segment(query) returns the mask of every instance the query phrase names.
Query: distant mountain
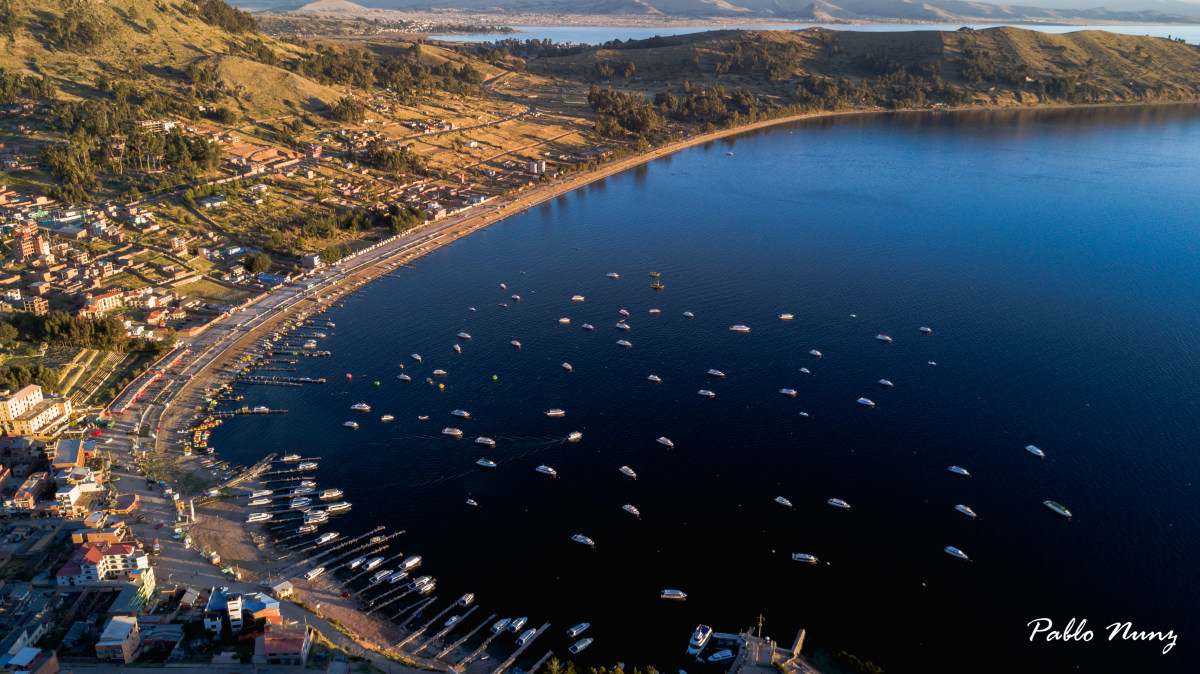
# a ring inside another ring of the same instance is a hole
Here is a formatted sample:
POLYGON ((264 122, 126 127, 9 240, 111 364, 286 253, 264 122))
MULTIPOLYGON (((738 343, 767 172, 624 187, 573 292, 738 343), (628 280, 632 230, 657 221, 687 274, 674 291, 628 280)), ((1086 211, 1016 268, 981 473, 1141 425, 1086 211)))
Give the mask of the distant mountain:
POLYGON ((953 22, 974 20, 1011 22, 1028 21, 1078 23, 1102 22, 1167 23, 1200 23, 1200 3, 1175 0, 1028 0, 1022 5, 1007 5, 959 0, 558 0, 360 0, 355 3, 344 0, 233 0, 233 5, 254 11, 284 11, 330 17, 377 16, 379 10, 422 12, 451 9, 498 15, 506 12, 611 16, 616 15, 662 16, 666 18, 773 18, 807 21, 870 21, 953 22))

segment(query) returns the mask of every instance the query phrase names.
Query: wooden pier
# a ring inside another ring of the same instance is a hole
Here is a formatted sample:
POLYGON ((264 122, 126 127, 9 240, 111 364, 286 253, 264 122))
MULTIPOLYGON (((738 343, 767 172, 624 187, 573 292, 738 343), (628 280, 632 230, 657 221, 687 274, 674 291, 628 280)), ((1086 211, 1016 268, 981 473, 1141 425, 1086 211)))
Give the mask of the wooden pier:
POLYGON ((421 601, 398 612, 392 618, 393 622, 399 621, 400 617, 406 613, 413 612, 414 615, 397 624, 403 626, 425 607, 433 603, 436 599, 436 597, 432 597, 425 600, 421 601))
POLYGON ((440 660, 464 643, 481 629, 490 625, 497 616, 496 614, 492 614, 479 625, 455 642, 445 647, 435 658, 440 660))
POLYGON ((452 603, 437 614, 420 628, 410 634, 397 645, 397 650, 401 649, 410 642, 417 638, 446 614, 455 608, 457 604, 452 603))
POLYGON ((502 674, 508 667, 512 665, 523 651, 530 646, 545 630, 549 628, 550 623, 546 622, 535 632, 525 644, 519 647, 511 655, 511 656, 495 669, 491 674, 502 674))
MULTIPOLYGON (((419 653, 434 642, 443 637, 456 626, 465 621, 468 616, 476 610, 479 606, 475 605, 468 609, 464 614, 460 616, 459 620, 452 624, 444 626, 443 628, 433 635, 414 650, 412 651, 414 655, 419 653)), ((457 602, 450 607, 457 606, 457 602)))
POLYGON ((545 654, 536 662, 532 665, 530 669, 526 671, 526 674, 535 674, 538 669, 551 657, 552 657, 554 652, 551 650, 545 654))
POLYGON ((490 636, 473 652, 461 661, 455 665, 456 669, 464 668, 477 658, 487 647, 491 642, 505 632, 505 630, 501 630, 500 632, 495 633, 490 636))

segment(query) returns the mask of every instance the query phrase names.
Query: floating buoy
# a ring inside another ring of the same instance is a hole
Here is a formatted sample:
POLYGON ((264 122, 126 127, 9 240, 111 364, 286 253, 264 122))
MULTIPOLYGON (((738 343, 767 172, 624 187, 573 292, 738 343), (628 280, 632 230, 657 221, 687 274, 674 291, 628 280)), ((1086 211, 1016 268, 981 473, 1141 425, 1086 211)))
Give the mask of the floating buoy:
POLYGON ((497 375, 493 375, 493 381, 498 380, 498 376, 497 375))

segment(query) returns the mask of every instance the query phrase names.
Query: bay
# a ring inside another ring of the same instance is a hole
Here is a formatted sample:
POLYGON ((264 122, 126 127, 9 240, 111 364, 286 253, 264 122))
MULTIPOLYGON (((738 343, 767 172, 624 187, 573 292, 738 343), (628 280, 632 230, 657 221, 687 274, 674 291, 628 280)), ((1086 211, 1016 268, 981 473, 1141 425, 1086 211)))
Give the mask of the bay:
MULTIPOLYGON (((360 290, 325 315, 337 326, 319 345, 334 357, 301 360, 299 376, 327 377, 330 384, 294 389, 247 387, 245 404, 290 409, 289 415, 236 418, 213 432, 221 456, 247 464, 272 451, 321 456, 320 485, 344 489, 355 510, 328 526, 346 536, 379 524, 407 532, 396 544, 424 557, 444 599, 472 590, 487 613, 553 623, 520 662, 525 666, 550 648, 565 657, 567 627, 586 620, 597 643, 577 659, 584 665, 652 664, 662 671, 705 669, 683 655, 697 622, 730 632, 756 625, 785 645, 804 627, 809 649, 848 650, 893 671, 991 671, 1000 653, 1006 667, 1030 671, 1191 671, 1197 654, 1185 635, 1167 656, 1158 643, 1108 641, 1104 625, 1130 620, 1136 628, 1196 635, 1200 411, 1192 394, 1200 377, 1199 191, 1200 105, 1023 111, 847 115, 773 127, 686 150, 581 188, 442 248, 360 290), (1089 643, 1030 642, 1028 622, 1086 618, 1097 637, 1089 643), (1042 507, 1051 498, 1075 512, 1068 521, 1042 507), (663 588, 685 589, 687 603, 662 602, 663 588), (436 367, 447 370, 444 389, 424 383, 436 367), (817 555, 816 567, 790 561, 793 551, 817 555), (445 425, 463 429, 464 441, 439 436, 445 425), (970 563, 945 555, 948 544, 968 552, 970 563), (621 308, 630 312, 628 333, 615 330, 621 308), (577 532, 595 539, 595 550, 570 541, 577 532), (470 442, 478 434, 497 439, 494 450, 470 442), (962 502, 980 514, 970 521, 953 509, 962 502), (664 291, 650 289, 650 271, 661 272, 664 291), (554 481, 534 471, 542 463, 559 471, 554 481), (493 472, 474 465, 483 455, 499 463, 493 472), (854 506, 846 512, 825 504, 836 496, 854 506), (368 416, 349 410, 358 401, 374 407, 368 416), (953 463, 970 469, 969 479, 946 470, 953 463), (1022 448, 1030 443, 1046 451, 1041 461, 1022 448), (642 510, 639 520, 620 510, 628 502, 642 510), (623 464, 638 471, 635 482, 617 472, 623 464), (567 410, 562 420, 543 415, 552 406, 567 410)), ((513 648, 506 640, 493 653, 500 660, 513 648)))

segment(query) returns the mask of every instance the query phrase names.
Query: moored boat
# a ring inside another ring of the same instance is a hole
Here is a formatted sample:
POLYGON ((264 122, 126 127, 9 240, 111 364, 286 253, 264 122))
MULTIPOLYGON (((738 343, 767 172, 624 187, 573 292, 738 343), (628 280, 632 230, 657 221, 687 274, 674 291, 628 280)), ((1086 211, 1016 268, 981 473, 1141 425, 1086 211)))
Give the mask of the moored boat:
POLYGON ((670 439, 665 437, 656 438, 658 443, 665 446, 669 448, 674 448, 674 443, 670 439))
POLYGON ((734 655, 730 649, 722 649, 714 653, 707 658, 708 662, 724 662, 733 659, 734 655))
POLYGON ((248 516, 246 521, 249 523, 256 522, 271 520, 274 516, 269 513, 253 513, 248 516))
POLYGON ((829 504, 839 508, 846 509, 850 509, 851 507, 847 502, 841 499, 837 498, 832 498, 827 501, 828 505, 829 504))
POLYGON ((319 466, 316 462, 302 462, 297 466, 297 470, 303 471, 314 470, 319 466))
POLYGON ((319 497, 322 500, 332 500, 340 497, 343 495, 343 491, 335 488, 327 489, 320 492, 319 497))
POLYGON ((623 474, 633 479, 637 478, 636 472, 628 466, 621 466, 619 470, 623 474))
POLYGON ((595 547, 595 542, 590 538, 581 534, 576 534, 571 537, 571 540, 586 545, 590 547, 595 547))
POLYGON ((442 434, 449 437, 460 438, 462 437, 463 433, 460 429, 452 427, 447 427, 442 430, 442 434))
POLYGON ((585 638, 578 641, 568 648, 569 652, 573 654, 577 654, 589 647, 593 642, 593 638, 585 638))
POLYGON ((557 477, 557 473, 555 469, 549 466, 545 465, 541 465, 536 468, 537 472, 548 475, 552 477, 557 477))
POLYGON ((701 623, 695 630, 689 642, 687 650, 688 654, 695 655, 700 653, 707 644, 711 637, 713 632, 712 628, 701 623))
POLYGON ((948 466, 948 470, 957 474, 965 476, 970 477, 971 475, 968 470, 962 467, 955 465, 948 466))
POLYGON ((961 550, 953 546, 948 546, 944 548, 944 552, 960 559, 969 560, 969 558, 967 554, 961 550))
POLYGON ((955 505, 955 510, 970 518, 976 518, 977 516, 975 512, 971 508, 967 506, 962 504, 955 505))
POLYGON ((792 502, 788 499, 782 496, 778 496, 774 498, 774 502, 789 508, 793 507, 792 502))
POLYGON ((739 324, 730 327, 730 332, 741 333, 749 333, 751 329, 747 326, 739 324))
POLYGON ((686 600, 687 594, 681 590, 675 589, 665 589, 660 592, 660 598, 672 600, 686 600))
POLYGON ((819 561, 817 557, 813 555, 804 553, 792 553, 791 558, 795 561, 811 564, 815 564, 819 561))
POLYGON ((1071 518, 1072 514, 1066 507, 1052 500, 1048 500, 1043 502, 1046 507, 1058 514, 1067 518, 1071 518))

